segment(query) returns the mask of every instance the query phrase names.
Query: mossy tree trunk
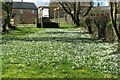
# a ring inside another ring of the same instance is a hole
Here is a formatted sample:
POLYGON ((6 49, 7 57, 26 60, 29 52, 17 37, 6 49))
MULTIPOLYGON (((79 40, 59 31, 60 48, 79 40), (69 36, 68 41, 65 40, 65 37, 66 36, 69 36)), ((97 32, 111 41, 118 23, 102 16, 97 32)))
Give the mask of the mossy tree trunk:
POLYGON ((88 28, 89 33, 92 34, 93 34, 92 27, 91 22, 92 24, 92 21, 89 17, 85 19, 85 22, 88 28))
POLYGON ((117 25, 117 2, 110 2, 111 12, 111 18, 113 26, 114 31, 116 36, 117 36, 118 42, 118 53, 120 50, 120 34, 119 29, 117 25))
POLYGON ((12 3, 14 2, 2 2, 2 9, 5 13, 5 15, 3 19, 3 27, 2 25, 3 31, 4 33, 8 32, 6 28, 7 28, 7 24, 9 28, 10 26, 11 28, 10 19, 12 15, 12 3))

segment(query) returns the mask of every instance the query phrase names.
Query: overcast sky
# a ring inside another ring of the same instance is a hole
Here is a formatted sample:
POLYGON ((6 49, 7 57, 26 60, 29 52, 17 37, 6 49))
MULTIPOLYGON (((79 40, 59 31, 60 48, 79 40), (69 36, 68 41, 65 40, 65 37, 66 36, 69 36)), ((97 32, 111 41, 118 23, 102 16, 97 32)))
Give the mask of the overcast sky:
MULTIPOLYGON (((50 1, 51 0, 23 0, 23 2, 33 2, 37 5, 35 6, 48 6, 48 5, 50 1)), ((18 2, 22 0, 14 0, 12 1, 17 1, 18 2)))
MULTIPOLYGON (((22 0, 25 2, 33 2, 37 5, 35 6, 48 6, 50 1, 51 0, 22 0)), ((108 3, 107 0, 93 0, 94 2, 98 1, 102 1, 100 3, 101 6, 105 6, 109 4, 108 3)), ((12 0, 15 1, 22 1, 20 0, 12 0)), ((98 4, 96 3, 95 3, 96 5, 98 4)))

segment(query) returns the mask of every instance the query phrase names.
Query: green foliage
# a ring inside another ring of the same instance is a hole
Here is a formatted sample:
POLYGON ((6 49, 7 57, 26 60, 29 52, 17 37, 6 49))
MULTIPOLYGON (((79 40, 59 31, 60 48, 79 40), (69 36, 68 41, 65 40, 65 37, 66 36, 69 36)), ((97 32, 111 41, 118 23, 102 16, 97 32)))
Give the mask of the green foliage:
POLYGON ((118 55, 109 55, 112 53, 116 51, 116 49, 113 44, 106 43, 101 41, 101 40, 92 39, 89 34, 86 33, 85 30, 81 29, 70 29, 72 28, 66 29, 47 29, 27 28, 18 28, 18 29, 9 34, 4 34, 3 37, 2 61, 3 61, 2 69, 3 73, 1 77, 6 78, 55 78, 53 77, 60 78, 112 78, 119 77, 116 75, 118 71, 118 66, 117 64, 119 60, 118 59, 118 55))
POLYGON ((109 13, 109 11, 107 10, 105 10, 100 7, 96 7, 92 9, 91 12, 93 14, 102 14, 109 13))
POLYGON ((2 10, 4 11, 3 20, 4 24, 5 23, 5 19, 7 19, 9 14, 10 17, 11 15, 12 3, 13 2, 2 2, 2 10))
POLYGON ((14 2, 2 2, 2 9, 4 13, 3 20, 2 18, 3 22, 2 20, 3 23, 2 28, 2 32, 6 33, 7 32, 9 31, 6 29, 8 24, 9 29, 11 27, 10 20, 12 16, 12 3, 14 2))
MULTIPOLYGON (((111 27, 113 25, 112 22, 113 21, 109 21, 107 25, 111 27)), ((120 23, 119 21, 116 21, 116 24, 119 25, 120 23)))

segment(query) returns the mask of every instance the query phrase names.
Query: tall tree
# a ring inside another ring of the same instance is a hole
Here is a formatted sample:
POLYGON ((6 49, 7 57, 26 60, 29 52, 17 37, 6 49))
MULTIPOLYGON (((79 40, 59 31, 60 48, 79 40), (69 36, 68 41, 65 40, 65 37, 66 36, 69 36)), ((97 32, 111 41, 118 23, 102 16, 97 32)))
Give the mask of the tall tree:
POLYGON ((93 2, 85 3, 85 4, 82 2, 77 2, 74 0, 74 2, 62 2, 59 0, 59 3, 66 12, 67 13, 70 15, 73 21, 76 26, 80 26, 80 15, 84 16, 83 17, 87 16, 90 11, 92 8, 94 4, 93 2))
POLYGON ((8 24, 8 27, 12 26, 10 24, 10 19, 12 15, 12 3, 14 3, 9 1, 7 2, 2 2, 2 9, 4 13, 3 16, 4 14, 3 19, 3 26, 2 26, 4 34, 6 32, 8 32, 6 28, 8 24))
POLYGON ((120 50, 120 35, 119 26, 117 24, 117 2, 110 2, 111 12, 111 18, 113 26, 114 31, 116 36, 117 36, 118 40, 118 53, 120 50))
POLYGON ((110 2, 111 12, 111 18, 113 26, 113 27, 118 38, 120 41, 120 33, 118 29, 117 22, 117 2, 110 2))

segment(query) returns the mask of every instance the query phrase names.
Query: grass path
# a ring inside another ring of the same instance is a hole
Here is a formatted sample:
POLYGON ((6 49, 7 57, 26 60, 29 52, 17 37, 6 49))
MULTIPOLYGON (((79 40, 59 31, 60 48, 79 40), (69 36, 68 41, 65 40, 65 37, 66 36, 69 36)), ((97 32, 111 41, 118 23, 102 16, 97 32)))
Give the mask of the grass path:
POLYGON ((2 77, 5 78, 9 78, 7 77, 14 78, 55 78, 53 77, 62 78, 66 78, 64 77, 71 78, 75 77, 78 78, 112 78, 118 77, 118 65, 117 63, 119 62, 118 55, 109 55, 117 50, 116 49, 114 45, 114 44, 105 43, 100 40, 94 39, 84 30, 78 29, 71 29, 73 28, 65 29, 46 29, 26 28, 21 28, 11 33, 3 35, 2 56, 3 65, 2 66, 2 77))

